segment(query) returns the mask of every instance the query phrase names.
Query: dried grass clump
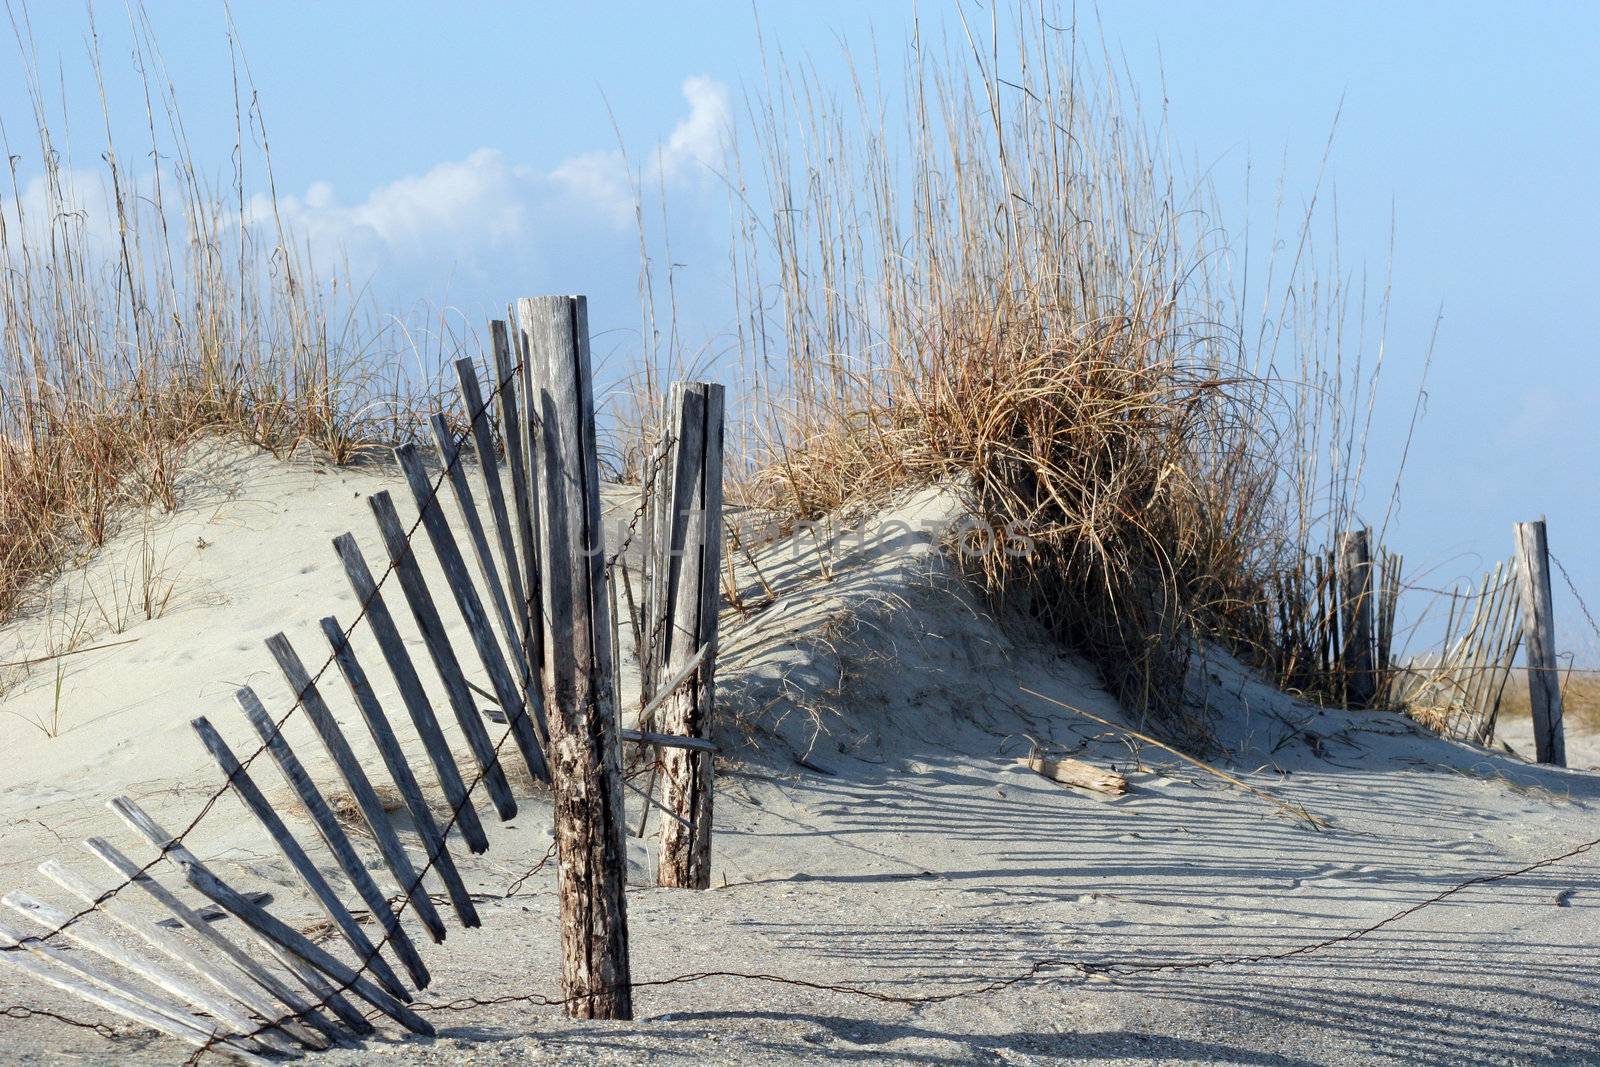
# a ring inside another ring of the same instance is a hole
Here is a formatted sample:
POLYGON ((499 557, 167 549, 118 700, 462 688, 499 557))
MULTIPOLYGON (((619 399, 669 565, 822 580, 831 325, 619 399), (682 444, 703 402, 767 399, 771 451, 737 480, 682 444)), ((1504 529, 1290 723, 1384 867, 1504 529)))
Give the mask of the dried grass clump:
MULTIPOLYGON (((7 75, 28 81, 35 142, 17 144, 0 116, 0 141, 10 162, 10 189, 0 194, 0 620, 11 616, 41 579, 111 536, 116 515, 127 505, 175 508, 178 474, 186 447, 205 434, 232 434, 280 453, 308 444, 341 463, 395 434, 395 414, 414 410, 391 354, 380 351, 384 331, 364 322, 340 294, 349 287, 319 280, 277 221, 274 201, 247 195, 246 166, 257 162, 270 189, 265 132, 254 104, 238 100, 235 186, 221 191, 208 187, 190 156, 173 91, 146 28, 133 63, 143 78, 151 141, 136 156, 161 161, 155 171, 131 173, 108 134, 96 169, 74 170, 64 137, 58 137, 27 36, 24 7, 18 37, 22 62, 7 75)), ((102 81, 101 109, 110 107, 102 81)))
POLYGON ((746 430, 754 467, 740 487, 746 500, 806 520, 914 485, 948 482, 962 494, 975 526, 961 540, 966 560, 993 599, 1022 607, 1094 662, 1126 706, 1181 743, 1203 746, 1209 732, 1186 692, 1190 658, 1202 636, 1219 640, 1269 667, 1285 645, 1274 618, 1279 576, 1301 573, 1315 537, 1347 515, 1363 448, 1344 401, 1361 382, 1359 360, 1324 371, 1319 298, 1341 308, 1349 297, 1338 284, 1317 288, 1292 269, 1282 285, 1284 312, 1247 344, 1242 296, 1226 273, 1230 250, 1207 209, 1205 186, 1185 191, 1155 138, 1114 83, 1091 93, 1075 37, 1058 21, 1023 8, 1014 27, 970 37, 957 60, 913 39, 902 93, 856 85, 853 99, 834 100, 806 69, 781 63, 756 108, 762 174, 742 178, 745 322, 741 339, 755 420, 746 430), (1297 365, 1288 383, 1273 364, 1287 336, 1297 365))

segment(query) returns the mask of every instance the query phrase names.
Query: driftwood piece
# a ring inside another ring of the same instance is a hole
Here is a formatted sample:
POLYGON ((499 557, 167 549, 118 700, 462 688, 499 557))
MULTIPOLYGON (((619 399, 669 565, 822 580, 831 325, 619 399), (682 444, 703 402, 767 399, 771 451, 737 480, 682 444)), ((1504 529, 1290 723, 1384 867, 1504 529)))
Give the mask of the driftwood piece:
POLYGON ((356 542, 350 534, 343 534, 333 542, 358 601, 365 606, 366 618, 397 686, 412 723, 422 741, 446 800, 456 814, 457 825, 471 852, 482 853, 488 849, 487 838, 466 789, 453 755, 438 722, 411 657, 356 542))
POLYGON ((1083 761, 1071 758, 1053 758, 1036 755, 1018 758, 1017 763, 1046 778, 1061 784, 1111 796, 1123 795, 1128 789, 1127 779, 1119 773, 1103 770, 1083 761))
POLYGON ((322 630, 331 647, 335 661, 349 688, 383 761, 404 801, 432 869, 441 879, 459 919, 468 928, 480 926, 480 920, 469 892, 466 888, 409 762, 367 677, 336 619, 331 617, 321 620, 322 630))
POLYGON ((581 1018, 627 1019, 633 1017, 625 895, 626 875, 625 822, 618 723, 613 698, 604 550, 586 303, 582 296, 522 299, 516 304, 517 345, 537 387, 530 392, 530 426, 537 424, 539 558, 547 655, 543 676, 550 727, 563 960, 563 990, 569 1014, 581 1018))
POLYGON ((445 690, 454 715, 471 750, 493 804, 502 821, 508 821, 516 816, 518 810, 505 775, 471 695, 463 672, 389 494, 385 491, 371 496, 369 500, 396 575, 445 690))
POLYGON ((204 716, 191 720, 191 725, 219 767, 225 780, 270 836, 284 858, 303 881, 325 914, 359 958, 370 959, 369 967, 378 980, 395 996, 408 1000, 410 995, 345 905, 280 817, 212 724, 204 716))

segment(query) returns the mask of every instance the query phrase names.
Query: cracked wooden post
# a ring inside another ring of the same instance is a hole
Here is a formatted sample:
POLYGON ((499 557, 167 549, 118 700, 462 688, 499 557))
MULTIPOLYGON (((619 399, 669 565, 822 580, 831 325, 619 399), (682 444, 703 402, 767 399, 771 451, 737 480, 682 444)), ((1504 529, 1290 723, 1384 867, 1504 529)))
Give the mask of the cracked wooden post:
POLYGON ((513 311, 518 345, 530 374, 529 425, 538 424, 529 472, 537 479, 536 516, 545 651, 542 675, 550 733, 563 961, 563 989, 568 1013, 575 1018, 631 1019, 632 1007, 625 892, 627 874, 619 731, 613 699, 609 620, 586 301, 581 295, 518 299, 513 311))
POLYGON ((1344 674, 1346 699, 1349 706, 1369 707, 1376 693, 1374 664, 1373 585, 1372 564, 1368 531, 1363 529, 1341 534, 1339 539, 1342 621, 1344 640, 1341 652, 1341 666, 1344 674))
MULTIPOLYGON (((715 648, 717 642, 722 529, 723 387, 715 384, 678 382, 673 385, 667 432, 673 435, 664 466, 670 474, 665 543, 659 546, 655 565, 662 573, 666 616, 659 660, 662 681, 676 677, 707 647, 700 669, 662 703, 660 725, 662 733, 710 740, 713 704, 715 648)), ((657 876, 659 886, 704 890, 710 887, 713 816, 713 754, 696 749, 662 748, 659 757, 663 786, 663 806, 678 818, 663 820, 657 876)))
POLYGON ((1541 520, 1515 524, 1516 565, 1537 763, 1566 766, 1561 686, 1555 647, 1553 606, 1546 524, 1541 520))

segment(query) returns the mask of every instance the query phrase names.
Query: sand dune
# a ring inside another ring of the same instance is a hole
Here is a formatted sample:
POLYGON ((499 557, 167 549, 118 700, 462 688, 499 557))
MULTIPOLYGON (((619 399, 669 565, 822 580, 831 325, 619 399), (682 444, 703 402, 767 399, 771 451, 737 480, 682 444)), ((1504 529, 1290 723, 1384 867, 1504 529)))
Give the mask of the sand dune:
MULTIPOLYGON (((1505 754, 1437 739, 1396 714, 1318 710, 1275 692, 1221 652, 1200 664, 1221 747, 1215 764, 1327 822, 1321 832, 1156 748, 1023 693, 1025 687, 1117 722, 1122 713, 1085 666, 975 603, 930 534, 950 505, 926 492, 829 548, 803 534, 736 559, 742 610, 726 607, 719 681, 716 888, 703 894, 646 887, 657 815, 631 847, 640 879, 629 900, 638 1023, 577 1024, 532 1001, 475 1006, 471 998, 558 996, 556 907, 549 867, 524 877, 548 851, 548 804, 521 782, 522 814, 502 825, 481 805, 493 847, 460 866, 481 899, 484 926, 424 950, 436 981, 418 1000, 465 1009, 432 1014, 440 1039, 374 1045, 396 1062, 791 1062, 1042 1063, 1077 1057, 1105 1063, 1584 1062, 1600 1058, 1595 958, 1600 946, 1600 876, 1591 855, 1465 890, 1365 937, 1283 959, 1144 973, 1140 967, 1283 953, 1360 929, 1476 876, 1515 869, 1600 835, 1600 774, 1535 767, 1505 754), (1061 787, 1016 764, 1035 745, 1125 773, 1131 791, 1111 800, 1061 787), (811 986, 728 976, 650 985, 701 971, 779 976, 811 986), (971 993, 941 1002, 892 1003, 858 991, 901 997, 971 993), (1032 980, 977 993, 987 983, 1036 970, 1032 980)), ((129 642, 7 672, 0 707, 0 886, 60 898, 34 867, 56 857, 100 882, 110 878, 76 843, 99 833, 145 858, 103 803, 130 794, 171 827, 186 825, 220 782, 188 724, 203 713, 239 748, 253 747, 231 691, 248 683, 276 710, 291 700, 260 642, 279 629, 320 663, 319 617, 356 611, 328 541, 348 529, 380 556, 365 497, 386 488, 414 515, 399 475, 382 465, 351 469, 220 446, 193 468, 177 513, 133 524, 103 554, 57 582, 48 606, 0 630, 0 663, 45 655, 79 614, 153 548, 173 592, 163 614, 112 633, 99 609, 79 638, 88 645, 129 642)), ((310 924, 315 911, 244 809, 225 796, 196 829, 189 846, 243 888, 272 893, 275 913, 310 924)), ((180 1046, 127 1029, 115 1043, 38 1018, 0 1021, 9 1062, 176 1062, 180 1046)), ((0 971, 0 1005, 23 1004, 99 1019, 89 1008, 0 971)), ((264 765, 260 773, 298 830, 284 784, 264 765)), ((1574 763, 1598 764, 1593 739, 1571 738, 1574 763)), ((319 751, 303 722, 288 731, 299 752, 319 751)), ((371 1050, 327 1053, 328 1064, 370 1061, 371 1050)), ((360 726, 343 693, 330 686, 339 717, 360 726)), ((625 522, 633 491, 619 489, 609 504, 625 522)))

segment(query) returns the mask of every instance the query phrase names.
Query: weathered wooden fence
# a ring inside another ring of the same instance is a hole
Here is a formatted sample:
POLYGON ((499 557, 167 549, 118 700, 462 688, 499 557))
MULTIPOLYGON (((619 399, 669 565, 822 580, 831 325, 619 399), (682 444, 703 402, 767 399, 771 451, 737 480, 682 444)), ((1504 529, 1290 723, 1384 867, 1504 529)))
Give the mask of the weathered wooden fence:
POLYGON ((266 648, 298 700, 276 720, 250 687, 235 699, 261 746, 241 759, 206 716, 192 722, 224 783, 260 825, 342 942, 343 956, 313 940, 217 875, 131 799, 114 799, 112 809, 156 854, 144 865, 98 837, 84 843, 121 881, 106 888, 56 861, 40 871, 77 900, 67 911, 19 890, 2 901, 45 932, 30 935, 0 923, 0 962, 190 1044, 260 1063, 264 1054, 326 1048, 373 1032, 366 1011, 419 1034, 434 1031, 408 1004, 432 980, 407 918, 434 944, 446 940, 447 925, 424 885, 434 876, 463 928, 482 922, 449 848, 452 829, 471 853, 488 850, 489 839, 475 802, 485 795, 499 820, 515 818, 520 807, 501 759, 509 739, 531 778, 553 789, 565 1000, 571 1015, 589 1018, 630 1018, 625 835, 620 746, 624 739, 663 753, 664 801, 663 884, 708 886, 712 811, 710 722, 720 528, 722 388, 700 384, 677 386, 656 516, 667 516, 647 603, 660 623, 648 653, 648 689, 639 730, 620 729, 613 577, 605 552, 585 300, 580 296, 518 300, 508 321, 491 324, 495 385, 487 401, 470 359, 456 365, 468 427, 459 437, 440 418, 431 427, 442 470, 432 479, 413 444, 395 450, 417 517, 409 527, 388 492, 369 498, 385 562, 378 576, 350 533, 332 545, 361 608, 352 624, 321 620, 328 656, 315 673, 284 634, 269 636, 266 648), (281 728, 302 709, 354 805, 379 862, 350 834, 281 728), (403 601, 471 761, 464 776, 389 604, 403 601), (267 797, 257 761, 268 755, 339 872, 330 879, 267 797), (359 758, 323 687, 333 665, 377 753, 376 766, 359 758), (443 575, 443 590, 463 621, 468 649, 453 641, 417 556, 420 530, 443 575), (427 764, 415 767, 373 682, 374 670, 386 671, 427 764), (384 775, 402 798, 423 855, 415 861, 388 818, 374 780, 384 775), (159 873, 164 868, 239 922, 233 937, 202 917, 159 873), (154 961, 85 925, 91 914, 116 922, 169 962, 154 961), (171 933, 135 906, 133 887, 191 936, 171 933), (469 440, 477 452, 487 525, 461 456, 469 440), (466 535, 475 576, 439 497, 446 483, 466 535), (364 622, 382 663, 363 662, 349 639, 364 622), (449 809, 438 819, 423 792, 421 776, 432 776, 449 809), (63 938, 116 966, 104 968, 58 947, 63 938), (497 741, 485 717, 507 727, 497 741))

